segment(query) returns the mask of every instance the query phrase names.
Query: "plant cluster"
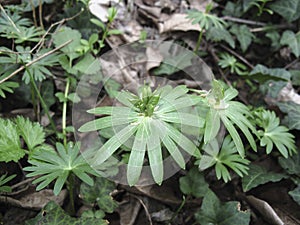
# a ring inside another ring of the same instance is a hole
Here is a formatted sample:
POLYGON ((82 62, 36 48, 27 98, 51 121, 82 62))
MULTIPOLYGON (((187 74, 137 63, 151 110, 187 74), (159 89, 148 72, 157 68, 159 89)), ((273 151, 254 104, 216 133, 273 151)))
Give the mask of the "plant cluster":
MULTIPOLYGON (((203 198, 202 204, 195 214, 195 222, 201 224, 250 224, 250 212, 240 210, 238 202, 234 201, 223 203, 211 189, 208 180, 220 180, 228 184, 234 178, 244 193, 268 182, 277 182, 283 179, 291 179, 295 185, 294 189, 289 191, 290 196, 300 205, 300 159, 298 142, 300 126, 300 110, 299 101, 300 71, 298 63, 300 55, 300 38, 299 34, 300 2, 293 0, 260 0, 214 1, 223 7, 207 4, 205 11, 187 10, 186 17, 193 24, 199 24, 200 31, 193 50, 195 54, 201 55, 214 69, 215 76, 208 91, 186 85, 152 87, 146 83, 138 88, 137 93, 119 90, 122 84, 98 74, 101 68, 98 57, 109 48, 109 37, 123 33, 113 27, 118 12, 116 7, 110 7, 107 11, 107 23, 95 18, 89 12, 89 1, 68 1, 58 4, 64 6, 62 20, 47 24, 42 11, 49 1, 41 0, 28 3, 24 1, 21 6, 15 5, 0 6, 0 37, 4 44, 0 48, 0 99, 0 107, 4 114, 15 107, 20 108, 31 105, 33 114, 31 120, 23 116, 12 118, 0 118, 0 163, 17 163, 22 171, 23 178, 32 177, 37 191, 47 188, 52 189, 55 195, 59 195, 65 186, 69 194, 67 212, 51 201, 34 219, 27 220, 25 224, 107 224, 105 215, 115 212, 118 204, 110 195, 116 186, 101 175, 117 175, 119 165, 116 159, 120 159, 127 164, 126 178, 129 186, 138 185, 144 166, 149 166, 155 183, 161 185, 164 180, 164 160, 169 157, 183 170, 187 169, 186 175, 179 177, 179 188, 185 197, 175 216, 184 207, 185 201, 194 198, 203 198), (74 129, 69 122, 71 104, 82 101, 82 97, 91 95, 89 88, 82 89, 79 96, 75 89, 82 75, 89 75, 93 84, 103 83, 105 94, 118 101, 118 105, 91 108, 86 112, 98 117, 80 126, 79 130, 84 136, 88 131, 97 133, 103 144, 80 153, 81 143, 72 140, 74 129), (262 155, 277 162, 282 171, 276 172, 257 164, 262 155), (82 199, 80 203, 88 208, 79 218, 75 218, 78 196, 82 199), (291 86, 288 96, 282 92, 291 86)), ((190 67, 192 59, 175 57, 163 59, 161 64, 148 73, 157 76, 179 75, 181 71, 169 65, 175 62, 183 67, 190 67)), ((0 173, 0 197, 14 191, 11 185, 16 179, 17 174, 0 173)))

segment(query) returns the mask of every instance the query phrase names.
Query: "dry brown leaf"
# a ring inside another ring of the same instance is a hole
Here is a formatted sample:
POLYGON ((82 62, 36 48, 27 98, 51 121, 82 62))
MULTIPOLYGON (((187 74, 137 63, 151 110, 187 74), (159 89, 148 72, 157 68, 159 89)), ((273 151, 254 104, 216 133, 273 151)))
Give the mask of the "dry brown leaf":
POLYGON ((292 87, 291 83, 288 83, 279 93, 278 99, 279 101, 288 102, 292 101, 293 102, 297 104, 300 104, 300 95, 296 93, 295 89, 292 87))
POLYGON ((124 199, 119 205, 118 209, 120 217, 120 225, 133 225, 135 222, 139 212, 141 208, 141 203, 135 198, 129 195, 126 195, 124 199))
POLYGON ((158 67, 161 63, 163 60, 163 56, 161 54, 159 50, 149 47, 146 50, 147 61, 146 66, 146 70, 149 71, 153 68, 158 67))
POLYGON ((177 13, 172 15, 165 21, 161 22, 158 24, 159 28, 159 32, 161 33, 173 31, 199 31, 201 30, 199 25, 197 24, 192 24, 191 20, 187 18, 187 14, 181 14, 177 13))

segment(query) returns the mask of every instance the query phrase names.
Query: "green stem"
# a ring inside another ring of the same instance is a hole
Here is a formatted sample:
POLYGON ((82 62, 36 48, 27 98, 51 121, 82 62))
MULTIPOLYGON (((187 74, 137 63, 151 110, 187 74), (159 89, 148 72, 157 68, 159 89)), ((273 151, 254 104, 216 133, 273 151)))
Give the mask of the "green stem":
POLYGON ((185 204, 186 203, 186 199, 184 195, 183 197, 183 200, 179 207, 173 215, 172 217, 168 222, 169 225, 173 223, 172 222, 181 210, 185 204))
POLYGON ((64 97, 65 101, 63 102, 62 119, 62 127, 63 139, 64 145, 66 148, 67 144, 67 139, 66 124, 67 108, 68 100, 67 100, 69 92, 70 84, 70 80, 71 79, 67 78, 67 81, 65 89, 64 97))
POLYGON ((50 124, 52 128, 56 135, 58 134, 56 128, 55 124, 53 120, 50 115, 48 108, 42 96, 41 95, 41 94, 30 71, 29 71, 27 67, 25 67, 25 69, 27 72, 29 74, 31 83, 37 95, 38 96, 42 106, 50 122, 50 124))
POLYGON ((200 30, 199 34, 196 46, 194 52, 195 53, 197 53, 199 49, 202 39, 203 33, 203 29, 201 29, 201 32, 200 30))

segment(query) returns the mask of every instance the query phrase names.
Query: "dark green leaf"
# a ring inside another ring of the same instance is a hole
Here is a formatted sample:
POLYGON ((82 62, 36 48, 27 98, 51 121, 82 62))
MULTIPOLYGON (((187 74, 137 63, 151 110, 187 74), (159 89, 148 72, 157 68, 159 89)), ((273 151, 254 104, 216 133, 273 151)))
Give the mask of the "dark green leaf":
POLYGON ((90 218, 92 217, 88 217, 74 218, 69 215, 59 206, 55 203, 53 202, 49 202, 39 214, 34 218, 26 221, 25 225, 56 225, 92 225, 90 224, 97 225, 106 225, 109 223, 104 220, 96 217, 90 218))
POLYGON ((100 209, 106 212, 111 213, 115 210, 117 206, 117 202, 113 200, 113 199, 110 194, 112 193, 115 188, 115 187, 114 183, 105 178, 101 177, 97 177, 94 182, 93 186, 86 185, 88 184, 82 183, 80 186, 80 195, 84 202, 90 204, 97 203, 100 209))
POLYGON ((287 113, 287 117, 286 115, 284 119, 285 124, 290 128, 288 129, 295 129, 300 130, 300 105, 293 102, 276 102, 277 106, 279 107, 282 112, 287 113))
POLYGON ((188 172, 188 173, 186 176, 182 177, 179 179, 180 189, 184 194, 188 195, 192 195, 199 198, 202 197, 204 197, 209 190, 209 187, 207 183, 204 178, 203 173, 199 172, 198 168, 194 167, 188 172))
POLYGON ((289 47, 293 54, 297 57, 299 57, 300 53, 300 34, 299 32, 295 34, 293 31, 287 30, 285 30, 280 40, 280 44, 283 46, 285 45, 289 46, 289 47))
POLYGON ((230 30, 237 38, 240 44, 242 51, 245 52, 248 48, 252 41, 255 37, 250 31, 249 27, 245 25, 240 25, 242 26, 234 25, 236 26, 232 26, 232 28, 230 30))
POLYGON ((291 74, 286 70, 281 68, 268 68, 260 64, 259 64, 254 67, 254 69, 250 72, 249 77, 250 79, 254 79, 259 81, 259 82, 263 83, 269 80, 280 81, 287 81, 291 78, 291 74))
POLYGON ((300 185, 293 190, 288 192, 290 196, 294 199, 294 201, 298 203, 299 206, 300 204, 300 185))
POLYGON ((262 167, 257 165, 251 164, 249 167, 248 175, 244 176, 242 179, 242 186, 244 191, 246 192, 260 185, 270 182, 277 182, 283 179, 288 177, 287 175, 278 173, 275 173, 271 171, 267 171, 266 169, 262 167))
POLYGON ((300 175, 300 156, 299 152, 290 157, 289 158, 279 157, 279 163, 280 165, 287 173, 292 174, 300 175))
POLYGON ((270 4, 270 8, 277 13, 283 17, 289 22, 291 22, 297 20, 300 16, 300 2, 297 0, 279 0, 275 1, 270 4))
POLYGON ((228 43, 231 48, 235 48, 235 43, 233 38, 229 32, 225 29, 221 28, 213 27, 209 29, 208 29, 206 34, 206 38, 215 42, 217 42, 224 41, 228 43))
POLYGON ((215 194, 210 190, 204 197, 200 211, 197 212, 195 216, 196 217, 196 221, 202 225, 210 225, 214 224, 223 225, 231 225, 235 224, 242 225, 248 225, 250 222, 250 212, 241 211, 239 206, 239 202, 233 201, 222 203, 215 194))

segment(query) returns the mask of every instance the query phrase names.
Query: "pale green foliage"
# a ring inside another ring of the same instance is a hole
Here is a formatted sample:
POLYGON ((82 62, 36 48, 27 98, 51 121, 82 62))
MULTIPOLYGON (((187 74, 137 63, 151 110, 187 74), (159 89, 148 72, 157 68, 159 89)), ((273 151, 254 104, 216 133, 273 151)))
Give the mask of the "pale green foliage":
POLYGON ((235 201, 225 202, 227 203, 222 203, 215 194, 211 191, 209 191, 204 198, 202 202, 201 208, 195 215, 196 221, 202 225, 210 225, 214 224, 223 225, 231 225, 235 224, 242 225, 248 225, 250 222, 250 212, 241 211, 239 206, 239 202, 235 201))
POLYGON ((214 80, 212 90, 206 95, 205 100, 208 104, 209 108, 205 121, 204 142, 206 144, 210 142, 215 138, 219 131, 221 126, 221 120, 232 138, 237 150, 241 157, 245 156, 244 146, 241 139, 240 135, 235 127, 235 125, 240 129, 247 139, 251 145, 252 149, 256 151, 256 145, 253 137, 249 130, 249 128, 252 132, 256 132, 254 127, 248 118, 252 116, 248 108, 243 104, 237 101, 231 100, 238 95, 238 91, 233 88, 229 88, 225 90, 218 80, 214 80))
POLYGON ((17 82, 7 81, 8 82, 1 83, 0 86, 0 95, 2 98, 6 98, 6 96, 4 92, 4 91, 6 92, 13 93, 13 88, 15 88, 19 87, 19 84, 17 82))
POLYGON ((53 181, 55 180, 54 190, 53 191, 55 195, 59 194, 63 186, 66 182, 71 173, 75 174, 76 176, 84 182, 90 185, 93 185, 93 179, 87 174, 96 174, 90 166, 89 166, 81 155, 78 155, 80 148, 79 144, 72 145, 74 143, 69 142, 66 149, 61 143, 56 143, 57 153, 54 149, 50 149, 46 151, 40 151, 35 153, 29 161, 31 165, 23 169, 30 172, 27 177, 41 176, 33 181, 33 184, 40 183, 36 189, 39 190, 43 189, 53 181))
POLYGON ((222 178, 225 182, 227 182, 232 179, 229 172, 229 168, 230 169, 237 173, 239 176, 243 177, 244 174, 247 174, 248 166, 247 166, 250 162, 250 161, 241 157, 238 153, 235 145, 230 136, 228 135, 224 140, 221 149, 216 139, 213 140, 203 148, 205 153, 201 156, 199 164, 199 169, 204 170, 214 166, 217 178, 220 179, 222 178))
POLYGON ((214 27, 224 29, 224 26, 226 26, 226 22, 220 18, 212 14, 210 14, 211 8, 207 8, 205 12, 198 11, 194 10, 189 11, 188 14, 187 18, 192 19, 192 24, 200 24, 198 25, 202 28, 200 29, 209 29, 210 27, 214 27))
POLYGON ((147 153, 153 177, 156 183, 161 184, 163 177, 163 164, 162 147, 164 146, 173 158, 181 168, 185 168, 185 162, 178 146, 191 155, 199 156, 199 152, 195 144, 177 128, 183 126, 201 128, 204 123, 203 119, 190 112, 192 106, 196 105, 199 100, 187 94, 188 90, 185 86, 179 86, 173 89, 169 86, 162 87, 152 93, 151 89, 144 85, 139 91, 137 96, 129 92, 120 92, 116 99, 126 106, 114 107, 102 107, 89 110, 88 112, 99 115, 108 115, 82 125, 79 131, 84 132, 99 130, 106 128, 114 128, 115 132, 113 136, 99 149, 91 163, 95 165, 101 164, 111 156, 119 148, 127 142, 131 138, 133 142, 132 146, 128 146, 131 150, 128 164, 127 175, 128 183, 132 185, 136 184, 141 173, 145 155, 147 153))
POLYGON ((230 73, 234 74, 235 73, 239 75, 244 75, 248 73, 246 70, 247 68, 245 65, 237 61, 237 59, 233 56, 227 53, 222 53, 220 56, 220 60, 218 63, 220 67, 225 69, 226 68, 230 69, 230 73))
POLYGON ((266 153, 269 154, 274 150, 274 144, 281 154, 286 158, 294 152, 296 152, 294 137, 291 133, 288 132, 288 128, 279 124, 280 122, 278 117, 276 117, 275 113, 272 111, 262 109, 254 111, 255 119, 256 124, 261 128, 257 133, 260 140, 260 144, 262 147, 266 147, 266 153))
POLYGON ((11 175, 7 177, 7 174, 5 174, 1 176, 0 179, 0 193, 5 192, 11 192, 12 190, 10 186, 6 185, 5 184, 12 180, 12 179, 16 177, 16 174, 11 175))
POLYGON ((15 121, 16 124, 18 129, 19 134, 21 135, 25 142, 27 146, 30 151, 33 151, 35 147, 44 143, 45 139, 45 134, 43 130, 43 129, 39 123, 35 123, 31 122, 28 118, 26 120, 24 117, 20 117, 19 115, 15 121))

